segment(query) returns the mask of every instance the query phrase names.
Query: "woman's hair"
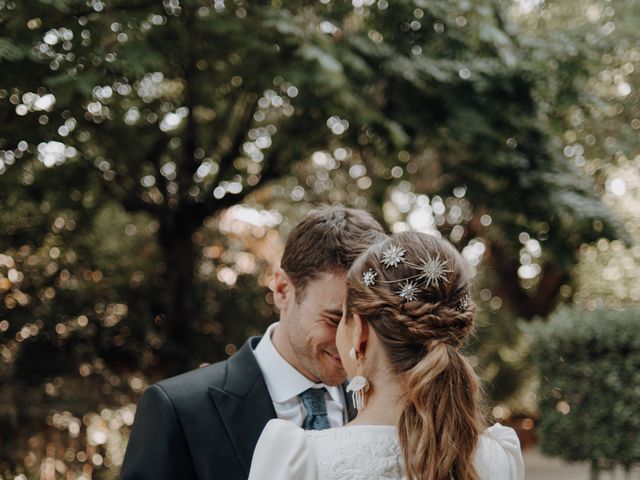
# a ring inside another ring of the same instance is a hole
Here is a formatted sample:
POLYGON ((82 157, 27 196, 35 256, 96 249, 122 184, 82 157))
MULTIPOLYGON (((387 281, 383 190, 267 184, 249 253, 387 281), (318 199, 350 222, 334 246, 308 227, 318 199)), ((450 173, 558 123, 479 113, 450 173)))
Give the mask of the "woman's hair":
POLYGON ((430 235, 413 232, 402 232, 372 246, 358 258, 347 274, 347 322, 356 312, 374 329, 385 348, 393 373, 398 375, 404 386, 403 409, 398 424, 400 443, 408 480, 475 480, 479 478, 472 462, 479 435, 484 429, 480 382, 470 363, 460 350, 474 328, 475 308, 470 295, 471 282, 469 265, 449 242, 430 235), (389 247, 404 249, 404 254, 394 256, 389 247))

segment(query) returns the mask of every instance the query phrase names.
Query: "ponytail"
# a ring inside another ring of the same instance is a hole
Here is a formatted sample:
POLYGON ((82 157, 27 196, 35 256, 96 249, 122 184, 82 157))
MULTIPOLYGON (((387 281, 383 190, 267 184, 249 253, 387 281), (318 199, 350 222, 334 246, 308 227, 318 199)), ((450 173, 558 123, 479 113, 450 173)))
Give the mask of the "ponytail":
POLYGON ((468 360, 456 348, 444 342, 434 343, 424 357, 404 375, 406 392, 405 405, 398 424, 400 443, 408 480, 479 480, 472 462, 472 458, 479 436, 484 427, 478 406, 479 381, 468 360))

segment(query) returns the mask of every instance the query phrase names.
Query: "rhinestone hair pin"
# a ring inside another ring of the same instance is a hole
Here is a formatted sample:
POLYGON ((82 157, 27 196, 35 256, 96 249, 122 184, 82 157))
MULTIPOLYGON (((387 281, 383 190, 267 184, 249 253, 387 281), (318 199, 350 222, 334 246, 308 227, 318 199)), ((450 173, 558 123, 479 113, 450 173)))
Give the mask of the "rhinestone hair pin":
MULTIPOLYGON (((400 288, 396 293, 407 302, 416 301, 418 292, 422 289, 426 290, 432 285, 439 289, 441 283, 448 283, 447 273, 453 273, 448 267, 448 261, 440 258, 439 253, 434 257, 429 256, 422 260, 420 264, 414 264, 404 259, 406 251, 402 248, 396 245, 392 244, 383 251, 381 262, 386 269, 391 268, 396 268, 401 264, 407 265, 417 270, 417 274, 397 280, 387 281, 383 283, 401 283, 400 288)), ((370 269, 363 274, 363 280, 366 286, 370 286, 374 284, 377 273, 370 269)), ((468 297, 466 297, 466 306, 469 302, 468 297)))
POLYGON ((468 294, 465 294, 461 299, 456 307, 456 310, 462 313, 466 312, 467 311, 471 304, 471 300, 468 294))
POLYGON ((374 286, 376 282, 376 278, 378 274, 371 269, 370 269, 365 272, 364 272, 362 276, 364 285, 368 287, 374 286))
POLYGON ((397 268, 398 265, 403 262, 406 251, 400 247, 395 245, 391 245, 382 252, 382 262, 386 269, 392 267, 397 268))
POLYGON ((402 283, 401 288, 398 292, 398 295, 403 298, 408 302, 413 301, 417 299, 416 295, 419 290, 417 286, 413 281, 408 280, 403 284, 402 283))
POLYGON ((417 277, 418 280, 426 282, 424 288, 428 288, 433 283, 437 289, 440 285, 440 281, 447 283, 447 273, 452 273, 452 271, 446 268, 448 262, 439 259, 439 253, 435 258, 427 257, 418 268, 420 272, 417 277))

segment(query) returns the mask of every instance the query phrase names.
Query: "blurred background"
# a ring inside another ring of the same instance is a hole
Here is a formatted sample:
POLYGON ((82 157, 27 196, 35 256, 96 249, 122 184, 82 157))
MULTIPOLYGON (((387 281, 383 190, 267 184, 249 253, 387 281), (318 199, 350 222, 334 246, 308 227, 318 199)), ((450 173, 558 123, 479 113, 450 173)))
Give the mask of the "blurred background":
POLYGON ((535 478, 617 478, 610 468, 631 479, 640 460, 640 147, 640 0, 317 0, 313 1, 179 0, 0 0, 0 479, 116 479, 141 392, 154 381, 231 356, 248 335, 258 335, 277 318, 268 286, 288 232, 314 205, 338 203, 371 211, 392 233, 410 229, 442 235, 456 245, 474 268, 480 309, 478 334, 468 349, 484 379, 493 419, 516 427, 535 478), (551 457, 580 462, 574 469, 551 457))

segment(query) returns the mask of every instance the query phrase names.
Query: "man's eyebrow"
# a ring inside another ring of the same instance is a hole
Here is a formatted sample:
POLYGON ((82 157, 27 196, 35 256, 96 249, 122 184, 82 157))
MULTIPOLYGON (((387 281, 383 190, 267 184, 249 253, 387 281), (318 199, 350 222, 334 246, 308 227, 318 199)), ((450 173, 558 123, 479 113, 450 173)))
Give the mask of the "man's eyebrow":
POLYGON ((324 310, 323 314, 324 313, 329 316, 342 317, 342 315, 343 313, 341 309, 332 309, 330 310, 324 310))

